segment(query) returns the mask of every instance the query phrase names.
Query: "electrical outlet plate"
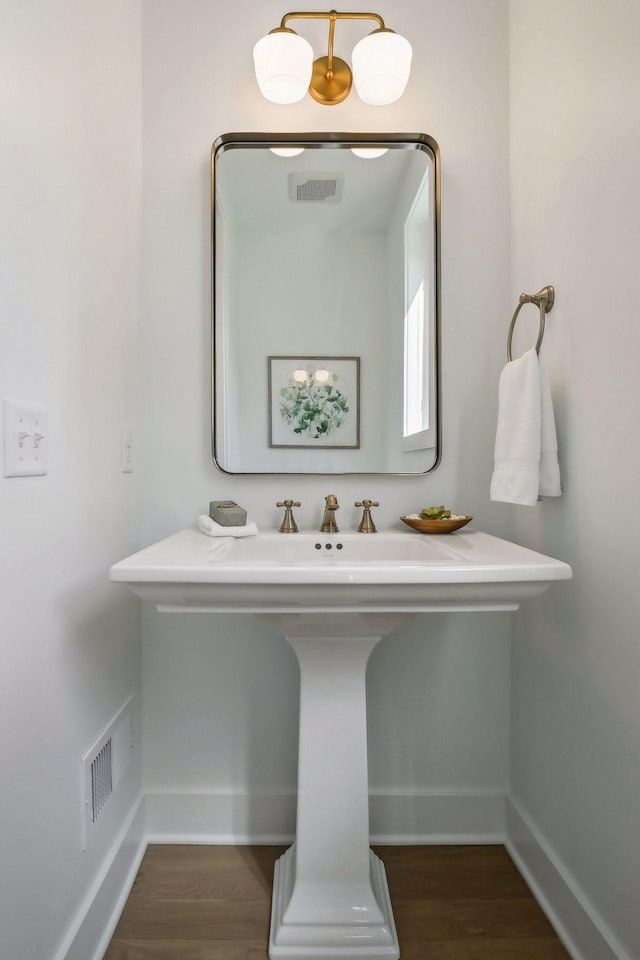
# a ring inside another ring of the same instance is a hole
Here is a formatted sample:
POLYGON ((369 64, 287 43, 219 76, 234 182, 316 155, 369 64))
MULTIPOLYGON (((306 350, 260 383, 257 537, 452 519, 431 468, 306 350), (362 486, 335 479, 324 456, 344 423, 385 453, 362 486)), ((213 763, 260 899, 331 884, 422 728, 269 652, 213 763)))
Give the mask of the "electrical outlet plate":
POLYGON ((5 399, 4 405, 5 451, 4 476, 9 477, 17 477, 46 475, 48 471, 48 432, 47 413, 44 407, 5 399))

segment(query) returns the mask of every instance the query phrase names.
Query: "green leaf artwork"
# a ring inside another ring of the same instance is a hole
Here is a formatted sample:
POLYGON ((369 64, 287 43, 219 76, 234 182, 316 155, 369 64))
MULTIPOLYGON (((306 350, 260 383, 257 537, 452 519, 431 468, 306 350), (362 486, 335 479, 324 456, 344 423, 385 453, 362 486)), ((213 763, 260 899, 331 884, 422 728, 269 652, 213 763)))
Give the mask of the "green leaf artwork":
POLYGON ((304 382, 296 381, 292 376, 279 393, 279 408, 282 419, 295 434, 310 439, 323 439, 339 431, 345 421, 345 417, 350 408, 348 398, 337 386, 338 376, 332 373, 332 384, 317 383, 312 375, 304 382))

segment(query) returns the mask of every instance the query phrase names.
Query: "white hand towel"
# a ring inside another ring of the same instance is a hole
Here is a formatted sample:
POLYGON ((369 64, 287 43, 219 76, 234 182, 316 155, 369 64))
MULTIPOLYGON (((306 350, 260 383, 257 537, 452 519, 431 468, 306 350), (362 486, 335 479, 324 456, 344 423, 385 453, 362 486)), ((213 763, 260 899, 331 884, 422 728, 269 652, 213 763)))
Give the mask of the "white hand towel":
POLYGON ((556 496, 561 493, 555 427, 549 384, 541 368, 536 351, 533 347, 517 360, 507 363, 501 374, 499 388, 498 418, 495 448, 495 463, 490 492, 491 500, 534 506, 539 495, 556 496))
POLYGON ((258 535, 258 530, 257 525, 253 522, 249 522, 242 526, 223 526, 219 524, 207 515, 198 515, 197 520, 199 529, 208 536, 213 537, 230 537, 239 538, 258 535))

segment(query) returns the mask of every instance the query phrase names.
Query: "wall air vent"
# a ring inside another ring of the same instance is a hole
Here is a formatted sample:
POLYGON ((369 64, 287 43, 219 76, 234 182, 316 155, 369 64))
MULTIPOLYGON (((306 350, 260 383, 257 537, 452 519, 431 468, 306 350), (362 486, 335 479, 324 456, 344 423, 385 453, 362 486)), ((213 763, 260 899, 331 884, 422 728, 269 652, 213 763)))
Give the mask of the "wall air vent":
POLYGON ((84 755, 81 762, 82 776, 82 849, 87 850, 94 831, 104 809, 130 763, 134 747, 132 708, 132 698, 129 698, 115 716, 101 735, 84 755))
POLYGON ((328 203, 338 203, 342 198, 344 175, 340 173, 290 173, 289 178, 289 195, 291 200, 295 202, 328 203))
POLYGON ((90 815, 93 823, 97 820, 113 790, 112 741, 110 736, 90 765, 91 787, 91 808, 90 815))

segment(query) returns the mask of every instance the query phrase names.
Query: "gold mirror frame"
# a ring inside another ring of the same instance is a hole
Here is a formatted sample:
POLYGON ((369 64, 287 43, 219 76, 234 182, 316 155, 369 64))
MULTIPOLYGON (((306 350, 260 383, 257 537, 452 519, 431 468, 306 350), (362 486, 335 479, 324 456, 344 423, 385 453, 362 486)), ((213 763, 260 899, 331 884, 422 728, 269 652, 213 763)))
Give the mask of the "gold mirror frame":
POLYGON ((223 474, 234 476, 423 476, 438 468, 442 457, 442 410, 441 333, 441 165, 439 145, 428 134, 412 133, 381 134, 377 133, 314 133, 230 133, 222 135, 214 141, 211 151, 211 388, 211 446, 214 465, 223 474), (398 144, 408 149, 414 148, 428 151, 433 159, 435 213, 434 236, 434 271, 435 283, 434 306, 434 369, 436 406, 435 429, 435 454, 433 464, 423 471, 337 471, 328 473, 321 471, 229 471, 220 464, 217 453, 216 399, 217 383, 215 346, 216 340, 216 192, 215 168, 216 159, 226 151, 240 148, 314 146, 321 144, 326 148, 381 147, 398 144))

